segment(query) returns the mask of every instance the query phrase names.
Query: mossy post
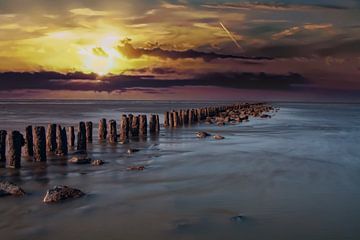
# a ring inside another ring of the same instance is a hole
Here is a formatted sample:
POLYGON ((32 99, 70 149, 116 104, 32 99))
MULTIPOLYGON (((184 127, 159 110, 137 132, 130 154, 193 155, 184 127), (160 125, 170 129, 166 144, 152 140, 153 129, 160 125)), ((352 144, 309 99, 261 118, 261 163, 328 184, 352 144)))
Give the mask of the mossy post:
POLYGON ((89 122, 86 122, 86 139, 88 143, 91 143, 93 140, 93 124, 90 120, 89 122))
POLYGON ((117 125, 115 120, 110 120, 109 123, 109 142, 112 143, 116 143, 117 141, 117 125))
POLYGON ((68 147, 67 138, 66 129, 61 127, 59 124, 57 127, 57 147, 56 154, 60 156, 66 156, 68 153, 68 147))
POLYGON ((147 134, 147 116, 145 115, 140 115, 139 122, 139 135, 142 136, 146 136, 147 134))
POLYGON ((72 148, 76 147, 75 146, 75 130, 74 126, 70 126, 68 129, 69 134, 67 135, 69 135, 68 146, 72 148))
POLYGON ((41 126, 39 127, 34 127, 33 132, 34 153, 34 161, 40 162, 44 162, 47 160, 46 155, 46 141, 45 128, 41 126))
POLYGON ((21 166, 21 150, 23 145, 24 147, 25 141, 23 135, 18 131, 11 131, 7 136, 7 144, 8 154, 6 162, 6 167, 9 168, 20 168, 21 166))
POLYGON ((80 151, 86 151, 87 147, 86 138, 86 127, 84 122, 80 122, 78 127, 77 140, 77 150, 80 151))
POLYGON ((105 118, 104 118, 99 121, 98 134, 99 140, 101 140, 102 141, 107 139, 107 122, 105 118))
POLYGON ((55 124, 49 124, 47 128, 46 137, 46 150, 49 152, 55 152, 57 147, 56 138, 56 129, 57 125, 55 124))
POLYGON ((27 156, 32 157, 34 155, 33 146, 33 130, 32 126, 27 126, 25 130, 25 145, 24 154, 27 156))
POLYGON ((128 140, 129 136, 129 123, 127 115, 122 115, 120 122, 120 141, 122 142, 126 142, 128 140))

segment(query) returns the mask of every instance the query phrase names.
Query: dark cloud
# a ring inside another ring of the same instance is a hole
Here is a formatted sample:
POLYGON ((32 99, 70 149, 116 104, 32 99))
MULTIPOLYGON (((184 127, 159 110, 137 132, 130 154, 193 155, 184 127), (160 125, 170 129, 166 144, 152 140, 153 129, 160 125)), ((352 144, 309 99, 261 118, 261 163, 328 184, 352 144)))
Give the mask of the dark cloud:
POLYGON ((177 59, 196 58, 200 58, 206 61, 211 61, 217 59, 228 59, 251 60, 272 60, 272 57, 256 57, 240 56, 234 55, 220 54, 212 52, 202 52, 190 49, 185 51, 165 50, 159 47, 151 48, 148 49, 144 48, 136 48, 126 41, 123 45, 117 47, 117 50, 123 55, 130 59, 135 58, 139 58, 144 55, 149 56, 157 57, 165 59, 172 59, 176 60, 177 59))

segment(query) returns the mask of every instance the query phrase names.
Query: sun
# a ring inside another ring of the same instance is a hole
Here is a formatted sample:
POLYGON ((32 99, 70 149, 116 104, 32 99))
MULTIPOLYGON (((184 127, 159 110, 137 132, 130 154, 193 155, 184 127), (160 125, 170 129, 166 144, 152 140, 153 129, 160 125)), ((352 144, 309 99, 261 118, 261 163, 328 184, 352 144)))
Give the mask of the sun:
POLYGON ((108 74, 114 71, 119 68, 119 61, 122 57, 120 53, 115 49, 117 43, 119 39, 118 37, 108 36, 99 40, 99 42, 95 45, 83 47, 79 49, 79 54, 83 63, 83 70, 89 72, 93 72, 101 76, 108 74))

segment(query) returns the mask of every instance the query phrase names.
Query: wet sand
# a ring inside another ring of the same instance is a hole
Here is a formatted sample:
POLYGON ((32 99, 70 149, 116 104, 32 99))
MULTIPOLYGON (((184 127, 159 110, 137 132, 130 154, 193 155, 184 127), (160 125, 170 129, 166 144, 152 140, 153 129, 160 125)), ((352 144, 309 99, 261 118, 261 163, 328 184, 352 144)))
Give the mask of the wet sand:
MULTIPOLYGON (((0 199, 0 234, 3 239, 62 239, 67 238, 90 239, 300 239, 360 239, 360 156, 358 144, 360 140, 360 105, 312 104, 274 104, 282 109, 271 119, 251 119, 250 122, 222 127, 202 124, 187 128, 162 130, 159 137, 129 145, 142 151, 130 155, 126 152, 129 146, 100 144, 96 141, 89 147, 90 157, 102 159, 109 163, 99 167, 71 165, 65 160, 50 160, 45 164, 24 162, 20 170, 0 169, 1 179, 10 180, 20 185, 30 194, 23 198, 5 197, 0 199), (42 199, 46 190, 58 184, 76 187, 87 193, 87 197, 58 204, 43 204, 42 199), (194 134, 199 130, 222 135, 226 139, 219 141, 212 139, 197 139, 194 134), (145 171, 126 171, 126 167, 145 164, 145 171), (242 220, 232 221, 231 216, 244 215, 242 220)), ((118 119, 123 112, 152 112, 161 114, 165 111, 175 108, 204 106, 204 103, 172 102, 52 102, 24 102, 0 103, 0 128, 24 128, 27 124, 55 122, 67 125, 82 120, 91 120, 96 123, 102 117, 118 119)))

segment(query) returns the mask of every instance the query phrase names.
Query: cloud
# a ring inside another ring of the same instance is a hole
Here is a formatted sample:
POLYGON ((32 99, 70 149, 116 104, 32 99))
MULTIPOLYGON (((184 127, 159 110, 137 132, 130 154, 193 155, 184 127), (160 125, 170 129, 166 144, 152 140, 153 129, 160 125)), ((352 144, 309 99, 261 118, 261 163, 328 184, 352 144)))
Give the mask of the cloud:
POLYGON ((109 15, 109 13, 105 11, 101 11, 93 10, 89 8, 75 8, 77 9, 73 9, 69 10, 69 12, 75 15, 84 16, 104 16, 109 15))
POLYGON ((200 58, 206 61, 211 61, 217 59, 226 59, 253 60, 272 60, 272 58, 266 57, 252 57, 232 55, 220 54, 212 52, 203 52, 190 49, 190 50, 181 51, 169 50, 165 50, 159 47, 151 48, 148 49, 144 48, 136 48, 129 43, 130 42, 126 42, 122 45, 118 45, 117 49, 120 53, 130 59, 135 58, 139 58, 143 56, 143 55, 157 57, 164 59, 172 59, 177 60, 175 59, 200 58))
POLYGON ((303 26, 297 26, 286 29, 278 33, 276 33, 272 35, 272 39, 277 40, 284 38, 289 37, 301 32, 306 31, 324 30, 328 30, 332 28, 334 26, 331 24, 306 24, 303 26))
POLYGON ((311 10, 321 9, 340 10, 344 10, 348 9, 347 7, 338 5, 324 4, 294 4, 276 3, 254 2, 243 2, 241 3, 234 3, 212 4, 203 4, 202 6, 206 8, 219 9, 223 9, 244 10, 248 10, 283 11, 290 11, 311 10))
POLYGON ((92 51, 94 55, 102 57, 106 57, 110 56, 104 51, 106 50, 104 50, 100 47, 95 47, 97 48, 93 48, 92 51))
POLYGON ((159 80, 152 76, 113 75, 99 78, 94 74, 85 74, 80 72, 63 74, 55 72, 37 72, 33 73, 23 72, 6 72, 0 74, 0 80, 2 83, 0 86, 0 91, 27 90, 59 90, 109 92, 120 91, 130 88, 166 88, 178 86, 212 86, 243 89, 285 90, 296 89, 296 85, 306 84, 306 80, 301 75, 293 73, 286 75, 278 75, 262 73, 257 74, 251 73, 225 72, 226 73, 216 72, 199 74, 187 79, 163 79, 159 80))

